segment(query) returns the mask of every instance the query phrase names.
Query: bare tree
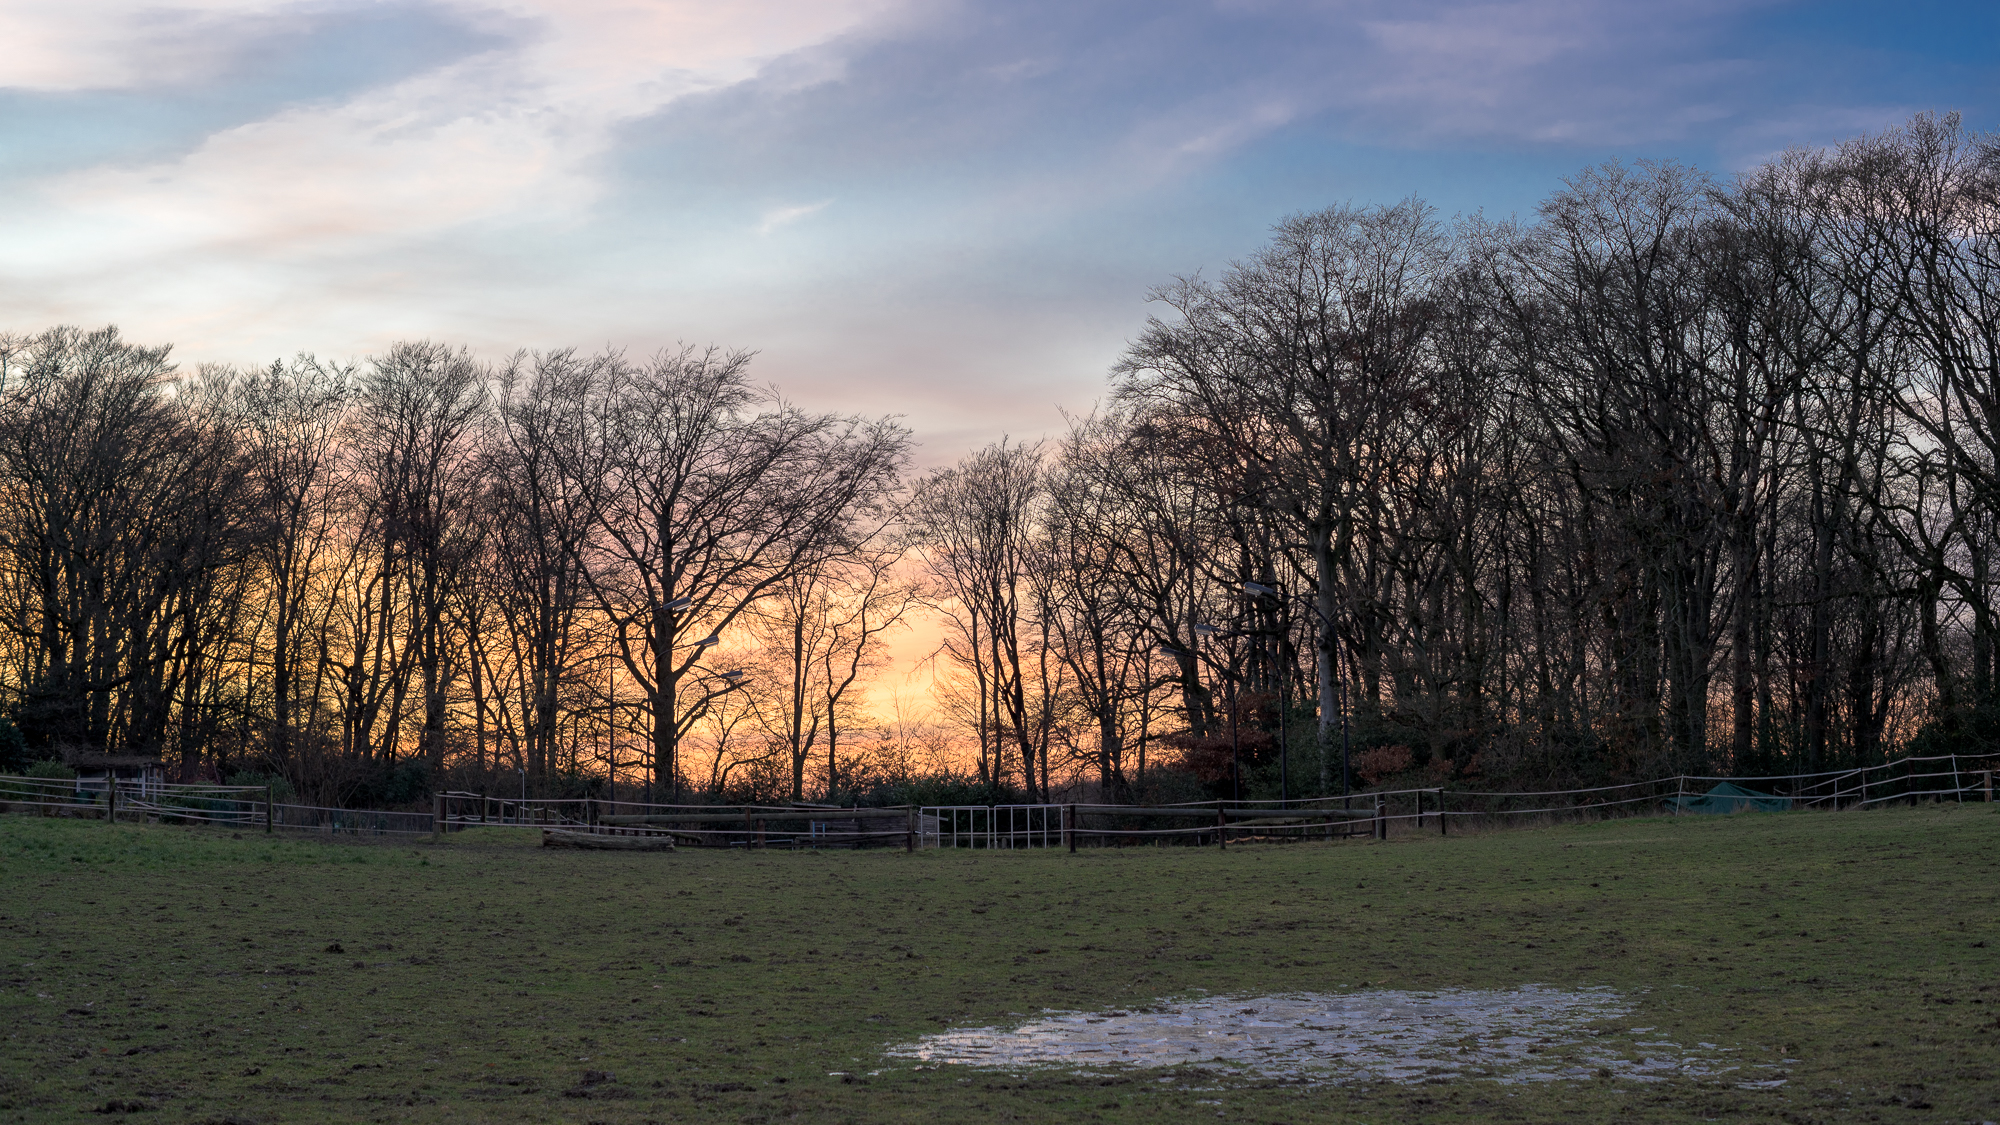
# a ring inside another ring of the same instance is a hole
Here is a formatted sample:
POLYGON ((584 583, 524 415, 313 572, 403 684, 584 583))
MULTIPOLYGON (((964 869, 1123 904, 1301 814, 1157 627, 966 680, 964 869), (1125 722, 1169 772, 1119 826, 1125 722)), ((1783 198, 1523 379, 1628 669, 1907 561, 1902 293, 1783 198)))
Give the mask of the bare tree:
MULTIPOLYGON (((475 444, 487 404, 484 369, 465 352, 435 342, 399 343, 372 361, 364 380, 353 442, 370 496, 372 522, 382 548, 384 577, 400 579, 407 610, 403 634, 392 639, 385 626, 377 640, 400 646, 420 681, 421 715, 415 754, 433 771, 442 770, 450 685, 450 605, 474 555, 481 528, 471 516, 478 493, 475 444)), ((402 696, 393 697, 390 730, 395 731, 402 696)), ((397 593, 386 580, 379 591, 385 600, 397 593)))
MULTIPOLYGON (((565 703, 563 688, 575 681, 593 640, 587 613, 592 605, 586 565, 603 499, 607 448, 592 401, 617 379, 623 362, 613 353, 585 357, 567 349, 550 353, 515 357, 501 371, 497 407, 483 460, 486 511, 491 519, 487 561, 505 647, 505 666, 513 670, 522 766, 538 781, 547 776, 565 703)), ((488 659, 481 682, 499 684, 488 659)))
POLYGON ((340 514, 339 441, 355 387, 352 369, 300 355, 289 364, 277 362, 244 378, 238 386, 239 409, 248 444, 251 483, 256 490, 257 549, 264 576, 272 711, 268 753, 271 764, 281 771, 291 765, 297 728, 315 720, 318 700, 309 690, 302 710, 299 696, 316 647, 311 630, 325 621, 315 610, 324 592, 317 587, 335 541, 340 514))
POLYGON ((816 754, 824 761, 825 793, 830 798, 840 790, 842 736, 865 721, 857 691, 882 666, 885 635, 902 627, 914 605, 914 593, 893 577, 901 552, 896 544, 881 541, 879 529, 858 531, 834 556, 807 565, 756 608, 751 621, 762 658, 757 665, 757 682, 749 685, 756 714, 769 739, 785 748, 792 799, 804 799, 806 776, 816 754))
POLYGON ((26 340, 10 358, 7 390, 0 404, 0 526, 11 564, 5 627, 19 644, 17 721, 32 746, 161 751, 178 692, 193 668, 212 654, 209 614, 221 590, 213 578, 244 551, 245 488, 233 431, 209 410, 209 397, 170 395, 167 349, 129 345, 112 327, 93 332, 60 327, 26 340))
POLYGON ((892 421, 810 413, 752 387, 747 378, 749 354, 683 349, 621 371, 595 399, 596 425, 605 440, 603 498, 587 576, 610 629, 615 653, 644 697, 651 717, 654 773, 662 786, 680 785, 679 742, 714 699, 736 686, 701 666, 702 653, 756 604, 773 595, 808 567, 838 551, 852 521, 895 491, 908 454, 908 433, 892 421))
POLYGON ((1008 771, 1006 753, 1015 754, 1024 788, 1031 801, 1040 793, 1057 700, 1047 644, 1038 643, 1047 627, 1031 578, 1043 485, 1041 444, 1015 445, 1005 440, 969 456, 955 467, 934 472, 920 482, 908 516, 919 558, 932 583, 928 603, 943 616, 951 631, 940 654, 972 677, 982 782, 998 784, 1008 771))
POLYGON ((1422 352, 1435 315, 1434 291, 1450 264, 1452 243, 1427 206, 1411 199, 1390 208, 1337 207, 1284 220, 1265 249, 1230 268, 1217 283, 1186 277, 1153 293, 1171 312, 1167 318, 1154 317, 1115 370, 1118 399, 1203 419, 1239 470, 1243 499, 1288 519, 1309 550, 1316 637, 1315 679, 1321 757, 1338 741, 1339 704, 1335 630, 1359 632, 1364 701, 1377 703, 1387 618, 1374 581, 1357 571, 1355 549, 1366 524, 1366 511, 1396 475, 1413 426, 1422 426, 1422 352))

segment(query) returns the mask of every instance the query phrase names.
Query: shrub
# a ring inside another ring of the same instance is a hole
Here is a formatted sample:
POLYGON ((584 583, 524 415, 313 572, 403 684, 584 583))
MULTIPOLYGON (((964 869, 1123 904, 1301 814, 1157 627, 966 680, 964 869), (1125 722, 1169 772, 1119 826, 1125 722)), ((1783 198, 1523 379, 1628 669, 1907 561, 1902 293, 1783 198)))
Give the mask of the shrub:
POLYGON ((296 800, 296 790, 289 780, 278 774, 268 774, 245 770, 232 773, 225 782, 231 786, 262 787, 269 786, 274 802, 292 802, 296 800))
POLYGON ((2000 705, 1965 706, 1947 714, 1936 715, 1923 725, 1909 743, 1906 752, 1912 756, 1983 755, 2000 752, 2000 705))
POLYGON ((76 771, 59 760, 50 759, 36 762, 28 766, 25 772, 25 776, 42 779, 59 780, 74 780, 77 776, 76 771))
POLYGON ((1277 739, 1273 733, 1257 729, 1239 728, 1233 741, 1227 729, 1204 737, 1197 737, 1187 732, 1177 732, 1155 740, 1157 763, 1164 768, 1181 771, 1198 778, 1215 796, 1225 796, 1232 785, 1233 773, 1239 760, 1245 772, 1275 758, 1277 739))
POLYGON ((883 784, 852 796, 862 804, 882 805, 957 806, 1020 803, 1025 799, 1021 792, 1003 783, 998 785, 983 784, 975 777, 941 774, 915 777, 891 784, 883 784))
POLYGON ((1378 783, 1382 778, 1401 773, 1411 768, 1414 755, 1408 746, 1397 744, 1371 748, 1355 756, 1353 763, 1353 770, 1370 785, 1378 783))
POLYGON ((1147 770, 1143 782, 1134 785, 1130 803, 1148 805, 1167 805, 1201 801, 1216 795, 1214 790, 1223 786, 1225 781, 1211 787, 1195 774, 1172 766, 1151 765, 1147 770))
POLYGON ((31 764, 29 752, 19 728, 8 717, 0 716, 0 774, 19 773, 31 764))
MULTIPOLYGON (((588 773, 573 768, 568 770, 552 771, 546 778, 542 787, 554 798, 571 800, 603 796, 608 788, 606 776, 588 773)), ((670 797, 663 796, 661 800, 670 800, 670 797)))

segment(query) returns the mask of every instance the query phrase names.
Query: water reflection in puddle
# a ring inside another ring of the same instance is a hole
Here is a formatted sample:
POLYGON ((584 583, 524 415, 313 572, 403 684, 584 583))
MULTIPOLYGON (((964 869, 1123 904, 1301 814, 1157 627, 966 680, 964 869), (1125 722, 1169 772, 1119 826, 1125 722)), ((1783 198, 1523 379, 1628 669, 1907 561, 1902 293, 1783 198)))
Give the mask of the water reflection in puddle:
POLYGON ((1610 988, 1563 989, 1531 986, 1506 991, 1364 991, 1352 993, 1213 998, 1094 1013, 1050 1012, 1015 1029, 977 1028, 940 1033, 889 1049, 890 1056, 972 1066, 1158 1067, 1192 1063, 1238 1073, 1321 1082, 1378 1081, 1414 1082, 1432 1078, 1475 1077, 1514 1083, 1612 1077, 1655 1082, 1672 1076, 1729 1077, 1746 1086, 1769 1088, 1784 1082, 1773 1066, 1748 1066, 1731 1057, 1736 1049, 1705 1044, 1692 1048, 1649 1037, 1643 1043, 1632 1037, 1638 1029, 1603 1030, 1592 1026, 1629 1018, 1632 1004, 1610 988))

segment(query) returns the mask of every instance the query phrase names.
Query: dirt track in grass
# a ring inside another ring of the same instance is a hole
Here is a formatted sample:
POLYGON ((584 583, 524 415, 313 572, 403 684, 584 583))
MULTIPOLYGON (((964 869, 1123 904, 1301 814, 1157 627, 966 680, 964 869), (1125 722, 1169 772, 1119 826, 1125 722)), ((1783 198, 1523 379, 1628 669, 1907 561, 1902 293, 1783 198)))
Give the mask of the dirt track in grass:
POLYGON ((2000 810, 1972 805, 1850 813, 1633 820, 1463 837, 1198 850, 1137 848, 1082 853, 575 853, 492 829, 433 845, 328 844, 206 830, 0 816, 0 1122, 129 1118, 156 1122, 479 1121, 621 1122, 1182 1121, 1988 1121, 2000 1119, 2000 810), (1048 1011, 1123 1011, 1204 997, 1514 988, 1613 989, 1631 1012, 1594 1030, 1722 1051, 1780 1086, 1745 1090, 1739 1071, 1645 1083, 1620 1076, 1511 1085, 1488 1079, 1300 1081, 1201 1064, 1145 1070, 919 1066, 888 1051, 945 1029, 1015 1028, 1048 1011))

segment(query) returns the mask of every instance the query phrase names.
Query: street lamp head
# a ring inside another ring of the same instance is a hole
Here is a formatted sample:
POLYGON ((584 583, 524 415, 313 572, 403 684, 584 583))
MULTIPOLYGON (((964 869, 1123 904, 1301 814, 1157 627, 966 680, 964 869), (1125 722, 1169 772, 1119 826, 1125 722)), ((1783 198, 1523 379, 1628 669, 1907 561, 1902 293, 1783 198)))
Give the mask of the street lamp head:
POLYGON ((719 634, 712 634, 707 637, 695 642, 694 647, 698 649, 707 647, 719 644, 719 634))
POLYGON ((687 608, 692 605, 692 598, 687 596, 683 596, 674 599, 664 604, 662 608, 667 611, 676 611, 687 608))
POLYGON ((1183 658, 1191 655, 1183 650, 1165 645, 1161 645, 1156 648, 1157 652, 1163 655, 1178 658, 1183 658))
POLYGON ((1276 597, 1278 592, 1273 588, 1257 582, 1245 581, 1243 587, 1245 593, 1254 597, 1276 597))
POLYGON ((1215 626, 1210 624, 1200 623, 1192 626, 1193 632, 1199 636, 1212 638, 1218 634, 1220 630, 1215 626))
POLYGON ((733 684, 741 681, 745 675, 745 672, 741 670, 731 670, 720 674, 723 679, 728 680, 733 684))

